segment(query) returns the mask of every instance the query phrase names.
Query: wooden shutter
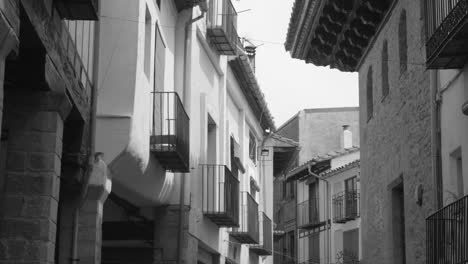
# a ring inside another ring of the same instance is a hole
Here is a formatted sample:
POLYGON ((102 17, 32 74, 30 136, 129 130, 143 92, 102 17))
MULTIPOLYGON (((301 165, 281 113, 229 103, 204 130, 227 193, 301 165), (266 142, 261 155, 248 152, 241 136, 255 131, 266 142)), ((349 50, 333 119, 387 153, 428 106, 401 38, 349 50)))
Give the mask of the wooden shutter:
POLYGON ((155 53, 154 82, 154 91, 158 91, 159 92, 164 91, 164 85, 165 65, 165 61, 166 47, 162 38, 161 33, 159 29, 159 26, 156 26, 156 36, 155 53))
POLYGON ((352 229, 354 230, 347 231, 343 233, 343 253, 344 253, 343 257, 344 263, 352 263, 353 260, 359 260, 359 229, 352 229))

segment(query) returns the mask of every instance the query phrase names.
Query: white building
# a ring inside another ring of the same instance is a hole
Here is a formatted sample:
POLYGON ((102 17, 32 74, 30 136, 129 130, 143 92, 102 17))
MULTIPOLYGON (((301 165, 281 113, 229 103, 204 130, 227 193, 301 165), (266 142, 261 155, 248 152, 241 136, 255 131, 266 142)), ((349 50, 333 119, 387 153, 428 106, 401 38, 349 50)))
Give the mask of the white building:
POLYGON ((187 5, 186 1, 114 0, 103 0, 101 6, 101 40, 99 79, 102 84, 98 99, 97 150, 104 153, 113 179, 113 190, 104 208, 103 241, 102 262, 137 262, 176 263, 183 260, 187 263, 271 263, 273 190, 273 167, 276 144, 264 131, 276 129, 257 82, 249 58, 245 53, 236 33, 236 12, 229 0, 193 1, 187 5))

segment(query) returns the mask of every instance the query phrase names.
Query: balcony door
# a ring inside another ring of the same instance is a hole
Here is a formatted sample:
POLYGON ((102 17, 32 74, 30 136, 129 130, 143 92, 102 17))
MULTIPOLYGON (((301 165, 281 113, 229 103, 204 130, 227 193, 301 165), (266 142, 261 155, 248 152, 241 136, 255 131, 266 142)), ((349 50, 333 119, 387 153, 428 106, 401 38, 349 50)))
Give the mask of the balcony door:
POLYGON ((345 213, 346 217, 355 217, 357 214, 358 203, 357 196, 357 177, 352 177, 352 178, 345 180, 345 213))
POLYGON ((347 231, 343 232, 343 264, 352 264, 356 263, 359 259, 359 229, 354 229, 347 231))
POLYGON ((319 213, 318 198, 319 194, 318 191, 318 184, 319 184, 316 180, 316 182, 310 184, 309 187, 309 223, 313 223, 318 222, 319 218, 319 213))

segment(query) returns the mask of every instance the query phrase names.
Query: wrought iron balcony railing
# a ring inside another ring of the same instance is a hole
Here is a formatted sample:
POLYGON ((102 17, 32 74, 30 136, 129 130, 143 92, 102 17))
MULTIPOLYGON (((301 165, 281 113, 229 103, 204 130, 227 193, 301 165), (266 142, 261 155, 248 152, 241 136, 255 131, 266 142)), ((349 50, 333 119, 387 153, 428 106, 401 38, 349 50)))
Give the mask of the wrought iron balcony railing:
POLYGON ((262 214, 261 212, 261 217, 259 222, 260 228, 259 227, 260 233, 260 239, 259 244, 255 245, 250 245, 250 250, 256 253, 257 255, 262 256, 268 256, 272 255, 273 242, 272 231, 272 222, 270 218, 263 212, 262 214))
POLYGON ((239 227, 239 181, 225 165, 200 165, 203 189, 202 193, 203 201, 203 214, 220 227, 239 227))
POLYGON ((298 204, 297 212, 298 216, 297 222, 299 230, 300 229, 306 229, 313 228, 321 224, 320 213, 319 197, 316 197, 315 198, 311 198, 310 200, 298 204))
POLYGON ((213 45, 221 55, 237 55, 237 50, 240 45, 239 37, 237 31, 237 12, 232 4, 231 0, 210 0, 207 16, 207 35, 213 45))
POLYGON ((241 192, 240 217, 240 227, 234 228, 230 231, 230 236, 237 240, 239 242, 243 244, 259 244, 259 238, 258 205, 257 203, 250 193, 246 192, 241 192))
POLYGON ((426 235, 427 243, 426 247, 427 253, 427 264, 451 264, 468 263, 468 196, 466 196, 453 203, 446 206, 433 214, 426 219, 426 235))
POLYGON ((425 22, 427 38, 426 46, 427 62, 428 69, 439 69, 462 68, 468 59, 468 52, 465 47, 468 45, 468 36, 464 33, 468 28, 466 21, 468 14, 468 0, 425 0, 425 22))
POLYGON ((98 20, 99 16, 99 0, 56 0, 54 2, 58 11, 60 15, 63 19, 76 20, 98 20))
POLYGON ((344 223, 348 221, 353 220, 359 217, 360 213, 360 194, 358 190, 352 190, 354 191, 341 192, 333 196, 333 223, 344 223))
POLYGON ((150 147, 151 151, 159 161, 163 167, 167 170, 175 172, 189 172, 189 140, 190 120, 177 93, 173 92, 152 92, 152 98, 153 102, 152 127, 150 142, 150 147))

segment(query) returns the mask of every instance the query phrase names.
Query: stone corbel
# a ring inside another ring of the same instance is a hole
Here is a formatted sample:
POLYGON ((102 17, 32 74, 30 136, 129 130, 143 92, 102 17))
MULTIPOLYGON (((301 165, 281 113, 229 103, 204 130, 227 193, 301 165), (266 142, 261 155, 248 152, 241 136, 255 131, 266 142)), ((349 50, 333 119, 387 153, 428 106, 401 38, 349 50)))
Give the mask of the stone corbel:
POLYGON ((99 152, 95 154, 95 161, 93 167, 92 172, 90 176, 88 189, 87 193, 86 200, 99 201, 104 202, 107 198, 111 191, 112 184, 107 171, 107 165, 103 159, 103 153, 99 152))

